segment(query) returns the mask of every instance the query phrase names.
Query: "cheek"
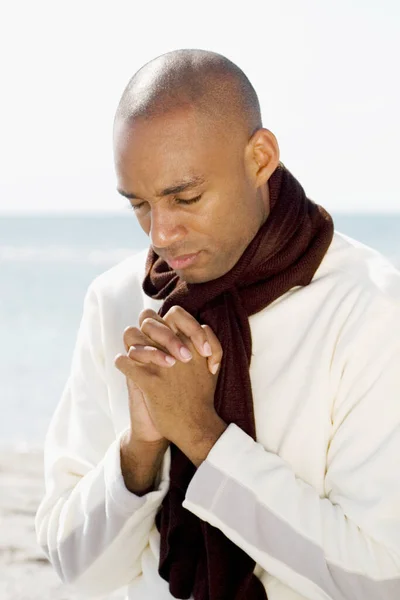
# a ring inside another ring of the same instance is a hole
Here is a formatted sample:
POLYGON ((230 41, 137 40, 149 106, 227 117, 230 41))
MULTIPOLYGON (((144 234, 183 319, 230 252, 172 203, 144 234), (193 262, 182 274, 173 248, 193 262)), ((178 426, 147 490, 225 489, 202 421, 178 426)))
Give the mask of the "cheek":
POLYGON ((235 262, 243 252, 258 231, 260 224, 259 218, 255 210, 250 211, 248 207, 242 201, 232 206, 230 210, 224 213, 219 224, 215 231, 215 245, 221 255, 226 257, 226 261, 231 262, 235 262))
POLYGON ((250 215, 242 199, 231 196, 228 201, 221 206, 215 216, 215 221, 219 234, 233 242, 237 239, 241 239, 249 227, 250 215))
POLYGON ((248 226, 243 221, 243 215, 239 214, 234 210, 221 212, 208 222, 203 224, 205 237, 208 249, 218 256, 218 261, 229 262, 237 256, 238 252, 241 253, 249 237, 248 226))

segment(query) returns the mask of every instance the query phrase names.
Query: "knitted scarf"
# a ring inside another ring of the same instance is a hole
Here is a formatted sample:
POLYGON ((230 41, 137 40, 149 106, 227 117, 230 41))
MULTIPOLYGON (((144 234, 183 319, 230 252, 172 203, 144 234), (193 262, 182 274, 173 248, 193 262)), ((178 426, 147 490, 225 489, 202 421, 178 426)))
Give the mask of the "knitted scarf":
MULTIPOLYGON (((220 278, 205 283, 187 284, 150 248, 147 258, 143 290, 150 297, 164 300, 159 313, 163 317, 173 305, 180 305, 202 324, 208 324, 216 334, 224 350, 215 395, 215 410, 226 423, 234 423, 256 440, 256 434, 251 384, 249 375, 252 347, 249 316, 260 311, 294 287, 309 285, 332 240, 333 234, 333 220, 323 208, 307 198, 301 185, 281 162, 268 181, 270 196, 270 214, 233 268, 220 278)), ((265 588, 254 574, 255 561, 231 541, 218 529, 201 520, 182 506, 187 488, 196 470, 193 464, 175 445, 171 443, 170 487, 155 520, 161 539, 159 573, 169 584, 170 593, 176 598, 186 599, 193 595, 196 600, 262 600, 267 598, 265 588)))

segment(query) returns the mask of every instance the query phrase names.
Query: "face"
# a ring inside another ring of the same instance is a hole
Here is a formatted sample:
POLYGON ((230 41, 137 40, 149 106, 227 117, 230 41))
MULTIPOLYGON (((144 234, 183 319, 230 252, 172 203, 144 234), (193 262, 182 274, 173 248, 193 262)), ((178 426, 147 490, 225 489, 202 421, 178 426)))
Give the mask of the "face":
MULTIPOLYGON (((199 115, 190 109, 146 120, 137 120, 132 124, 120 124, 115 127, 114 138, 115 164, 118 190, 129 198, 141 227, 149 237, 154 251, 167 262, 180 277, 189 283, 205 282, 221 277, 234 266, 268 215, 268 189, 266 172, 261 178, 256 154, 248 139, 238 134, 229 136, 229 132, 207 126, 199 115)), ((275 169, 270 165, 271 174, 275 169)))

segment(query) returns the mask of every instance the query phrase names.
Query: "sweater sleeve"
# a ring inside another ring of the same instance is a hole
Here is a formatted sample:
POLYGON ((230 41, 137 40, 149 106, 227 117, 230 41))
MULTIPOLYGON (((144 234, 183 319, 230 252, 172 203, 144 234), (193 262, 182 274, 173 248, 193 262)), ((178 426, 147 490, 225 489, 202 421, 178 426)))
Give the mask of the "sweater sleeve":
POLYGON ((315 488, 297 477, 290 465, 279 456, 268 451, 234 424, 230 424, 198 469, 187 490, 184 507, 220 530, 259 564, 263 569, 302 596, 311 600, 397 600, 400 595, 400 312, 382 308, 369 316, 374 318, 359 336, 350 331, 344 344, 347 349, 347 356, 332 413, 332 435, 326 458, 325 497, 320 497, 315 488))
POLYGON ((44 452, 45 470, 45 495, 37 511, 35 524, 38 542, 62 580, 89 597, 109 593, 128 584, 141 572, 141 556, 148 543, 150 531, 154 526, 155 515, 168 489, 169 449, 165 456, 155 490, 141 497, 130 492, 125 486, 121 471, 120 456, 120 442, 123 432, 116 436, 109 412, 107 389, 105 378, 98 304, 92 283, 85 297, 84 308, 72 360, 71 372, 47 433, 44 452))

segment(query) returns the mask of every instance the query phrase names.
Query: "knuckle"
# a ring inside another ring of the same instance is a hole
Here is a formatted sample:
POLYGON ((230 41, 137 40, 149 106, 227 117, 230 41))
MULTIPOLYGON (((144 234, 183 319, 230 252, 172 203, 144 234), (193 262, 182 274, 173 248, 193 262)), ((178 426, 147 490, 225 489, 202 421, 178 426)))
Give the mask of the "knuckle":
POLYGON ((129 327, 125 329, 123 333, 123 340, 125 348, 129 345, 129 339, 131 336, 131 328, 129 327))
POLYGON ((130 335, 128 334, 135 329, 133 326, 128 326, 124 329, 123 333, 124 339, 126 335, 130 335))
POLYGON ((124 330, 123 336, 123 340, 125 345, 127 346, 131 345, 131 343, 135 338, 137 335, 139 331, 137 327, 129 326, 124 330))
POLYGON ((122 360, 121 360, 123 355, 121 354, 117 354, 114 359, 114 365, 115 367, 120 368, 122 360))
POLYGON ((210 326, 206 324, 202 324, 201 327, 203 330, 206 336, 210 338, 210 342, 213 342, 216 336, 210 326))
POLYGON ((141 323, 146 319, 152 317, 154 317, 154 312, 152 309, 146 308, 144 309, 142 309, 139 315, 139 322, 141 323))
POLYGON ((178 305, 173 305, 169 310, 167 314, 170 316, 176 316, 182 313, 183 309, 178 305))
POLYGON ((153 322, 153 320, 151 317, 147 317, 142 321, 141 326, 141 330, 142 332, 152 326, 153 322))

